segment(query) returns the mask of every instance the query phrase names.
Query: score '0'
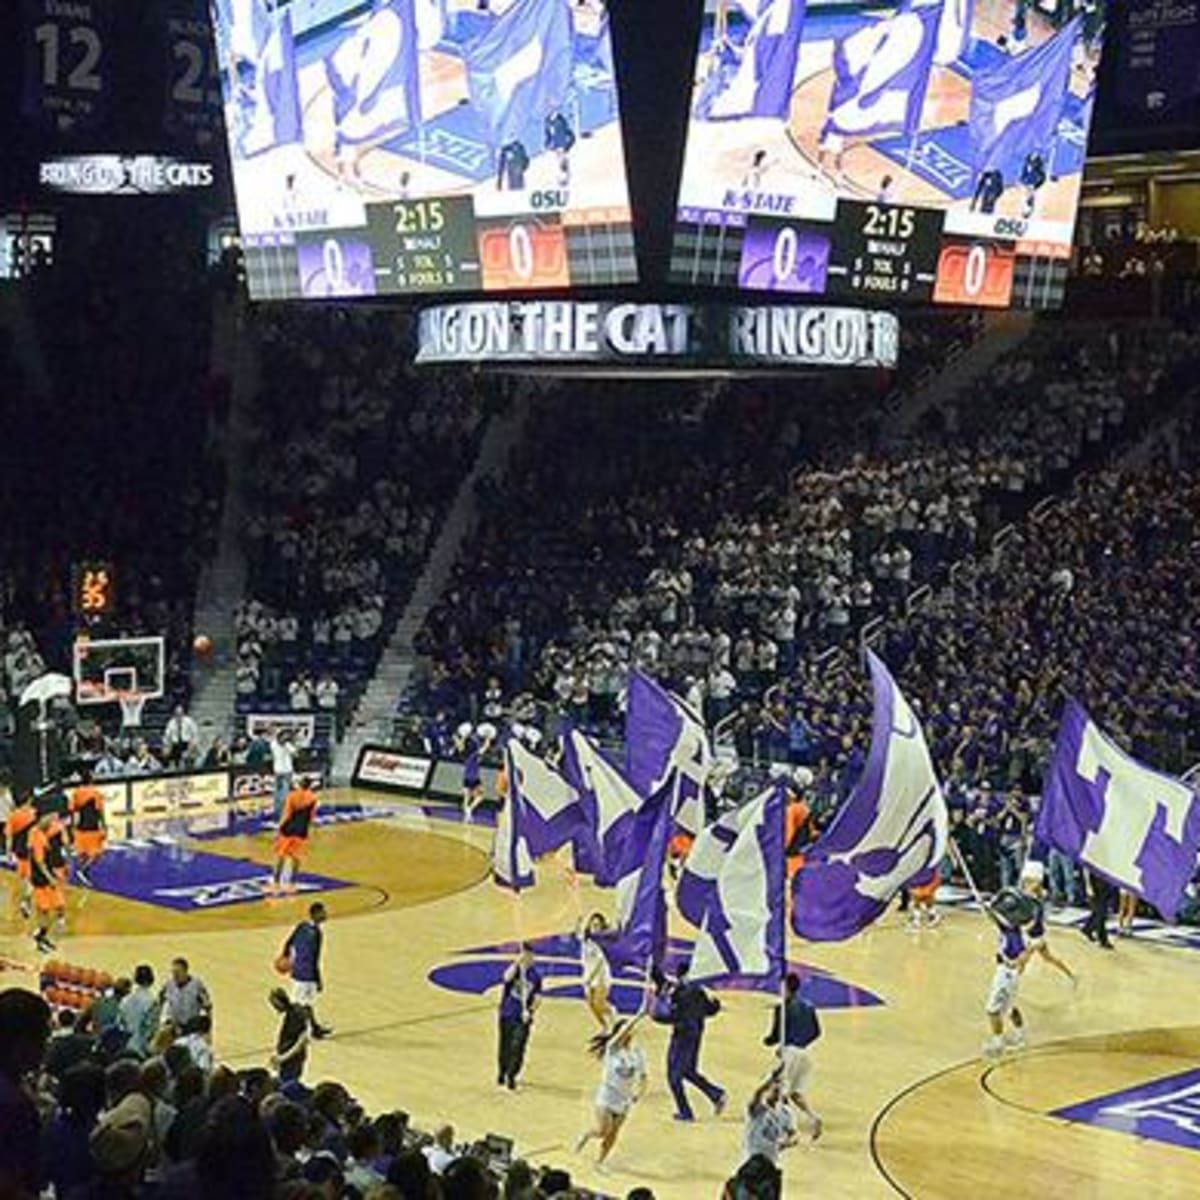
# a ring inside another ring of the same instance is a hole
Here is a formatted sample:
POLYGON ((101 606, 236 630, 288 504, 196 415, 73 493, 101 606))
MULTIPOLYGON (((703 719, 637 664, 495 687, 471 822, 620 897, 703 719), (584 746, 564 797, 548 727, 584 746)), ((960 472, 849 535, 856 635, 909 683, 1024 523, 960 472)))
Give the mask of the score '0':
POLYGON ((509 233, 509 249, 511 266, 515 275, 522 280, 530 280, 534 273, 534 258, 532 242, 528 228, 524 225, 518 223, 511 226, 509 233))

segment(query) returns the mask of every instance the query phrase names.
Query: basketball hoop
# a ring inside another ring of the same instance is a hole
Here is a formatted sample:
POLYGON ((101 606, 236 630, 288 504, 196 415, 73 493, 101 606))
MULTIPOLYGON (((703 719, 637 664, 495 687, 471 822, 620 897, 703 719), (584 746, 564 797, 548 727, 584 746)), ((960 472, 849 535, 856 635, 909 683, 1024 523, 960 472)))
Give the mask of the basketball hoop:
POLYGON ((116 697, 120 705, 122 716, 122 729, 140 728, 142 714, 148 697, 142 693, 134 692, 119 692, 116 697))

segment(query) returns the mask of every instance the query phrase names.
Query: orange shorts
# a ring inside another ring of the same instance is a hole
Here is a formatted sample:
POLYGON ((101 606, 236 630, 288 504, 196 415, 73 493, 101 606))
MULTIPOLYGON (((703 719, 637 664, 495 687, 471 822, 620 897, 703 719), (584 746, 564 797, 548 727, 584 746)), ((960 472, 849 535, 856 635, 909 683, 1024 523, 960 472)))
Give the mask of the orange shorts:
POLYGON ((31 878, 31 860, 27 857, 16 859, 16 873, 19 879, 28 882, 31 878))
POLYGON ((928 902, 934 900, 937 891, 940 886, 940 879, 936 875, 933 880, 923 886, 910 888, 910 898, 919 902, 928 902))
POLYGON ((299 837, 292 837, 280 835, 275 840, 275 853, 278 858, 286 858, 298 860, 302 857, 307 847, 307 838, 299 837))
POLYGON ((99 857, 103 852, 105 846, 106 836, 103 830, 96 831, 76 831, 73 838, 74 850, 79 855, 94 859, 99 857))
POLYGON ((34 906, 40 913, 56 911, 65 907, 65 897, 60 887, 37 887, 33 889, 34 906))

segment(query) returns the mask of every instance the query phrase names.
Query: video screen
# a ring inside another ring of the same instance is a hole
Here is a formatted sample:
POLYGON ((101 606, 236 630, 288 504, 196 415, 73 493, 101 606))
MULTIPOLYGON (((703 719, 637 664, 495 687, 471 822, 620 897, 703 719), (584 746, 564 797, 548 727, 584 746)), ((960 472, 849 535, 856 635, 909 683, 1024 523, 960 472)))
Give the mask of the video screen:
POLYGON ((1055 307, 1062 303, 1095 96, 1105 21, 1105 0, 912 0, 877 4, 824 0, 707 0, 696 70, 672 264, 676 282, 784 293, 1000 307, 1055 307))
POLYGON ((213 0, 212 11, 222 75, 227 132, 250 291, 255 299, 348 297, 424 293, 498 292, 626 283, 637 275, 611 38, 604 0, 340 0, 213 0))

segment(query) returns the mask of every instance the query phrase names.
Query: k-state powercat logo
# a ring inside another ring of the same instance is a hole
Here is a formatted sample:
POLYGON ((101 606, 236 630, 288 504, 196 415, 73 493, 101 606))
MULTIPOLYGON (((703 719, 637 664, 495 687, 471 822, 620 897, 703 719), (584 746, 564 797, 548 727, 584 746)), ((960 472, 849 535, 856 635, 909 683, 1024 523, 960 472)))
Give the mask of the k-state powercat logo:
MULTIPOLYGON (((429 975, 430 982, 446 990, 482 996, 501 984, 502 977, 518 951, 517 942, 506 942, 459 951, 455 961, 435 968, 429 975)), ((548 999, 582 1000, 579 939, 573 934, 554 934, 531 940, 537 968, 545 978, 544 996, 548 999)), ((819 968, 792 961, 788 968, 802 977, 801 994, 818 1010, 883 1006, 884 1000, 871 992, 841 980, 819 968)), ((634 973, 617 971, 609 1001, 623 1014, 637 1013, 644 1000, 643 983, 634 973)), ((669 975, 692 954, 693 941, 672 937, 664 966, 669 975)), ((740 981, 712 986, 713 992, 763 990, 740 981)))

